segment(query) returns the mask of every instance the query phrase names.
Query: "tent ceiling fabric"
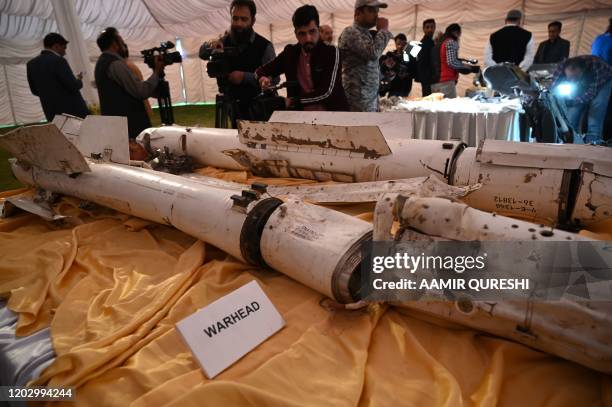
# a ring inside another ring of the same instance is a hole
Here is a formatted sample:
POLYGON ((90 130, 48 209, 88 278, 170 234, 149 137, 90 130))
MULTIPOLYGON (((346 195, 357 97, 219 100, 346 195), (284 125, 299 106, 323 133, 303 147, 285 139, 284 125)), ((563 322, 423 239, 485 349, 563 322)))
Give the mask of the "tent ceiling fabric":
MULTIPOLYGON (((174 101, 214 101, 215 83, 206 74, 205 63, 197 58, 198 49, 203 41, 219 35, 229 28, 229 0, 184 0, 173 2, 165 0, 73 0, 90 59, 94 64, 99 54, 95 41, 99 32, 108 25, 117 27, 128 44, 134 59, 138 58, 138 50, 153 47, 161 41, 181 38, 185 56, 183 64, 186 99, 183 99, 179 70, 173 67, 169 80, 174 101)), ((572 41, 571 55, 589 52, 591 43, 595 36, 605 30, 608 18, 612 13, 612 0, 467 0, 460 2, 445 0, 388 0, 389 8, 381 10, 381 15, 390 18, 390 30, 394 33, 404 32, 410 39, 422 37, 420 26, 424 18, 436 18, 439 31, 452 22, 459 22, 463 27, 460 55, 483 60, 484 46, 489 34, 502 25, 506 12, 513 8, 525 10, 525 27, 533 32, 538 42, 546 39, 546 23, 557 18, 564 23, 562 36, 572 41)), ((0 124, 5 124, 43 118, 37 98, 28 94, 28 86, 24 76, 20 74, 24 67, 18 69, 10 66, 24 65, 26 61, 39 53, 45 33, 58 30, 51 0, 0 0, 0 66, 10 69, 0 69, 0 86, 15 96, 10 109, 0 108, 0 124)), ((315 4, 321 15, 321 24, 332 24, 336 40, 343 28, 352 23, 354 0, 255 0, 258 8, 255 30, 271 40, 278 52, 287 44, 295 41, 291 19, 294 10, 303 4, 315 4)), ((470 78, 462 75, 459 85, 460 92, 470 84, 470 78)), ((146 76, 150 68, 138 62, 146 76)), ((413 94, 421 95, 417 84, 413 89, 413 94)))

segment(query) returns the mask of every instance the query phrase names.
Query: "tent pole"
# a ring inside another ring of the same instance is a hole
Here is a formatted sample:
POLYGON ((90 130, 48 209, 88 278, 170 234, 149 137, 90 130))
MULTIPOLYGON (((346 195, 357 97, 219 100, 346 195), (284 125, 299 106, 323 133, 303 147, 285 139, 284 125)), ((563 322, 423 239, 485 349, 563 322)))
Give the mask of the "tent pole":
POLYGON ((9 101, 9 103, 11 114, 13 118, 13 124, 17 126, 17 122, 13 104, 9 81, 8 82, 8 77, 6 69, 6 65, 2 65, 3 70, 7 89, 7 94, 9 101))
MULTIPOLYGON (((179 75, 181 83, 181 88, 182 86, 181 92, 185 103, 189 102, 188 101, 187 94, 187 90, 185 78, 185 73, 184 69, 183 60, 179 63, 179 75)), ((183 52, 182 42, 180 37, 175 37, 175 43, 178 48, 180 45, 181 52, 183 52)))
POLYGON ((583 32, 586 18, 586 13, 587 13, 586 9, 582 11, 582 16, 580 26, 578 33, 576 44, 577 44, 575 48, 572 56, 574 56, 578 55, 580 49, 582 37, 583 32))
MULTIPOLYGON (((330 13, 330 25, 332 29, 332 34, 335 30, 335 25, 334 12, 330 13)), ((332 45, 333 43, 333 33, 332 35, 332 45)))
POLYGON ((70 42, 66 56, 75 74, 82 72, 84 73, 83 84, 81 91, 85 100, 90 104, 98 104, 97 92, 95 92, 91 84, 94 79, 92 66, 91 65, 88 51, 82 31, 80 20, 77 14, 74 0, 51 0, 54 15, 59 32, 63 34, 70 42))
POLYGON ((207 76, 204 76, 204 73, 202 69, 202 65, 205 63, 201 60, 199 60, 199 66, 201 81, 201 92, 203 101, 207 101, 206 96, 206 88, 205 84, 207 80, 207 76))
POLYGON ((418 4, 415 4, 414 9, 414 20, 413 35, 413 39, 416 40, 417 40, 417 35, 418 17, 418 4))

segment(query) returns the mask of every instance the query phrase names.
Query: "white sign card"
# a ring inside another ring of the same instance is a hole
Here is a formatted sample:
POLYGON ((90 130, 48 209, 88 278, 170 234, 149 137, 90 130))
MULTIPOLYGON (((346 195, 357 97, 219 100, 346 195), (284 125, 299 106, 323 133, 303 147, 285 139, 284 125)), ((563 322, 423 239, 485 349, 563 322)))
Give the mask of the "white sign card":
POLYGON ((265 340, 284 327, 285 321, 279 313, 256 281, 251 281, 238 289, 210 304, 177 323, 177 328, 201 366, 207 378, 211 379, 230 366, 265 340))

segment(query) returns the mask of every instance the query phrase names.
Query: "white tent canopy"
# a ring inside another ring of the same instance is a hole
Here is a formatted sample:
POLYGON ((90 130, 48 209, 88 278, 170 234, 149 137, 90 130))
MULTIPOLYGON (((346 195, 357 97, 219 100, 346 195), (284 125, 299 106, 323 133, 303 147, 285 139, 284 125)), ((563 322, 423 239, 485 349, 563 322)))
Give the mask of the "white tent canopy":
MULTIPOLYGON (((95 44, 95 39, 100 31, 108 26, 116 27, 127 42, 133 57, 146 77, 151 70, 138 58, 139 50, 155 46, 161 41, 180 39, 184 57, 183 64, 175 64, 166 68, 167 78, 170 83, 173 103, 213 101, 216 93, 216 82, 207 77, 205 65, 197 56, 199 47, 203 41, 217 36, 229 27, 229 0, 184 0, 178 1, 148 0, 0 0, 0 124, 27 123, 44 119, 39 99, 31 94, 26 79, 26 62, 40 52, 43 37, 50 32, 60 32, 70 41, 67 58, 75 72, 84 71, 88 80, 92 80, 93 66, 100 52, 95 44)), ((445 0, 388 0, 390 7, 382 11, 381 15, 390 19, 390 30, 395 34, 403 32, 411 39, 421 39, 421 22, 427 18, 435 18, 439 31, 452 22, 459 22, 463 28, 460 55, 483 60, 484 47, 490 33, 500 27, 508 10, 521 9, 525 16, 525 28, 533 32, 538 43, 547 37, 547 22, 558 20, 563 23, 562 36, 571 42, 570 55, 588 54, 594 37, 606 29, 608 19, 612 14, 612 0, 468 0, 460 2, 445 0)), ((354 0, 256 0, 258 10, 255 28, 258 33, 271 40, 278 53, 286 44, 296 42, 290 20, 294 10, 302 4, 314 4, 319 10, 322 24, 331 24, 336 39, 344 27, 352 24, 354 0)), ((83 89, 83 95, 90 103, 95 102, 96 92, 91 89, 83 89)), ((459 84, 459 93, 469 85, 470 78, 463 76, 459 84)), ((416 83, 411 94, 420 95, 420 89, 416 83)))

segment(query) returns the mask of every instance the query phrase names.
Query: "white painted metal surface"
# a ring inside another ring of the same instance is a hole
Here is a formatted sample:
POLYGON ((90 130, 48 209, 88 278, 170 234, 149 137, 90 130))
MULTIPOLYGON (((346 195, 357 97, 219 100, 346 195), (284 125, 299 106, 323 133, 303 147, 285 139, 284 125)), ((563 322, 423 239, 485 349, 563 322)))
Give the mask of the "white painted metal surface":
POLYGON ((127 117, 89 115, 84 119, 79 132, 79 136, 75 145, 85 157, 93 157, 97 156, 101 157, 107 161, 115 163, 129 165, 130 163, 129 141, 127 129, 127 117))
MULTIPOLYGON (((230 197, 236 193, 235 185, 215 184, 202 179, 193 179, 116 164, 88 162, 90 171, 71 176, 63 172, 64 168, 56 165, 54 172, 44 168, 48 162, 56 163, 75 151, 68 149, 51 149, 46 157, 21 154, 29 163, 21 164, 13 161, 12 168, 17 178, 24 183, 41 187, 49 191, 75 196, 153 221, 168 224, 214 245, 242 260, 241 233, 248 215, 258 201, 253 201, 244 211, 236 210, 230 197), (39 157, 45 165, 37 166, 39 157)), ((405 303, 400 306, 429 313, 464 325, 509 338, 603 371, 611 372, 611 304, 567 301, 553 303, 474 302, 470 301, 405 303)), ((322 293, 342 302, 352 301, 350 281, 361 260, 359 243, 370 238, 372 227, 369 223, 329 209, 307 204, 290 196, 282 205, 276 207, 263 226, 259 247, 266 264, 322 293)), ((402 197, 393 202, 394 193, 383 196, 383 205, 377 206, 376 215, 385 221, 377 231, 377 236, 390 236, 392 224, 387 218, 395 213, 406 231, 402 238, 418 239, 487 240, 554 240, 562 239, 589 240, 572 234, 476 210, 464 204, 440 198, 402 197)), ((9 145, 27 146, 27 139, 40 137, 42 126, 34 126, 11 133, 9 145)), ((460 168, 459 177, 467 171, 460 168)), ((591 184, 599 181, 593 178, 591 184)))
POLYGON ((80 128, 84 119, 78 117, 66 114, 61 114, 55 116, 52 122, 63 133, 67 140, 74 144, 80 133, 80 128))
POLYGON ((478 149, 468 148, 459 156, 453 167, 453 174, 449 180, 453 185, 467 185, 477 182, 482 184, 481 188, 463 200, 472 206, 480 209, 553 225, 565 220, 584 225, 595 223, 612 217, 612 154, 608 147, 522 143, 514 143, 492 140, 486 140, 478 149))
MULTIPOLYGON (((146 169, 111 163, 89 161, 89 172, 71 175, 38 167, 36 162, 25 164, 13 159, 11 166, 14 174, 21 182, 52 192, 73 196, 115 209, 121 212, 171 226, 213 245, 239 259, 255 262, 272 267, 339 301, 352 302, 348 286, 350 277, 361 260, 360 242, 371 237, 371 223, 327 208, 307 204, 293 197, 284 202, 271 198, 262 199, 252 190, 245 195, 251 198, 239 205, 235 201, 246 188, 237 189, 235 184, 198 177, 193 179, 146 169), (251 211, 257 210, 260 204, 271 200, 276 202, 268 210, 251 215, 251 211), (261 259, 253 255, 253 249, 260 253, 261 259)), ((9 144, 26 145, 33 139, 38 139, 41 129, 36 126, 17 131, 15 137, 9 137, 9 144)), ((62 161, 65 151, 51 149, 52 153, 46 160, 62 161)), ((73 147, 51 123, 42 129, 53 128, 66 144, 73 147)))
POLYGON ((209 165, 221 168, 233 170, 244 170, 245 168, 233 159, 224 154, 223 151, 244 147, 239 143, 237 130, 231 129, 197 128, 192 128, 180 126, 165 126, 157 128, 152 128, 145 130, 138 136, 137 140, 145 146, 148 142, 153 149, 162 149, 167 146, 172 154, 185 154, 191 156, 195 162, 205 166, 209 165))
POLYGON ((414 301, 395 304, 396 306, 416 311, 512 340, 605 373, 612 373, 612 302, 573 301, 568 299, 551 302, 517 301, 472 301, 466 299, 458 301, 414 301))
POLYGON ((130 165, 130 157, 127 127, 127 117, 90 115, 83 119, 68 115, 56 115, 52 123, 56 125, 68 140, 81 152, 84 157, 91 158, 97 157, 102 160, 115 163, 130 165))
POLYGON ((329 112, 289 111, 275 111, 268 122, 277 123, 294 123, 330 125, 341 126, 377 126, 386 140, 397 139, 407 139, 411 138, 413 124, 412 113, 406 112, 385 112, 381 113, 365 112, 329 112))
POLYGON ((17 208, 27 212, 32 213, 48 221, 55 221, 65 219, 66 217, 62 215, 56 214, 47 202, 37 200, 29 193, 27 193, 5 198, 4 202, 0 203, 0 217, 5 218, 9 217, 14 213, 17 208))
POLYGON ((20 181, 29 185, 34 185, 50 191, 80 198, 132 215, 174 227, 214 245, 240 259, 240 231, 246 215, 233 209, 230 197, 235 191, 203 186, 198 182, 167 174, 140 168, 135 168, 117 164, 97 163, 90 163, 91 172, 74 177, 58 172, 44 170, 34 167, 27 169, 16 163, 12 165, 13 172, 20 181))
POLYGON ((22 162, 52 171, 61 171, 69 174, 85 172, 89 171, 88 164, 75 146, 68 141, 55 125, 51 124, 45 124, 18 128, 10 132, 0 136, 0 146, 22 162))
POLYGON ((495 140, 487 140, 478 149, 477 158, 479 162, 510 167, 537 168, 564 169, 586 169, 594 173, 612 177, 612 152, 609 148, 602 146, 563 144, 526 143, 511 143, 495 140))
POLYGON ((317 184, 290 186, 268 186, 268 193, 274 196, 286 196, 291 195, 310 202, 321 203, 349 203, 376 202, 385 194, 415 195, 425 197, 432 196, 461 197, 477 189, 478 185, 467 187, 450 186, 434 176, 396 180, 365 182, 346 184, 335 184, 323 185, 317 184))
POLYGON ((397 210, 397 216, 402 227, 416 230, 424 234, 460 241, 502 241, 511 240, 534 241, 561 241, 565 240, 576 241, 589 241, 594 240, 576 234, 549 227, 486 212, 472 208, 464 203, 452 201, 446 198, 432 197, 408 197, 397 210))
POLYGON ((363 153, 299 145, 289 146, 279 146, 255 144, 248 146, 239 142, 236 130, 226 130, 172 126, 147 129, 137 139, 146 145, 147 133, 152 148, 169 147, 172 153, 190 155, 198 164, 215 166, 228 169, 248 169, 257 175, 273 177, 295 177, 328 181, 354 182, 384 180, 427 176, 433 173, 444 176, 452 159, 462 145, 458 142, 445 142, 429 140, 392 139, 386 140, 393 154, 376 158, 365 158, 363 153))
MULTIPOLYGON (((82 174, 75 178, 62 173, 43 170, 36 167, 24 168, 15 162, 12 167, 14 173, 21 182, 55 192, 80 198, 149 220, 173 226, 182 231, 216 246, 237 258, 244 260, 241 250, 241 233, 248 213, 258 201, 254 201, 247 211, 236 210, 230 197, 237 192, 232 188, 220 188, 174 175, 120 165, 101 163, 91 163, 91 172, 82 174)), ((276 209, 266 224, 259 244, 263 259, 267 265, 341 302, 350 302, 348 283, 351 274, 361 261, 360 242, 371 237, 371 224, 351 216, 329 209, 308 204, 296 199, 291 199, 276 209)), ((256 245, 258 236, 252 236, 256 245)))
POLYGON ((553 225, 557 223, 559 218, 560 205, 563 200, 562 193, 564 170, 501 166, 477 161, 477 150, 473 148, 467 148, 458 158, 454 175, 451 179, 452 185, 467 185, 478 183, 482 185, 480 189, 463 198, 464 202, 475 208, 528 220, 534 222, 541 222, 553 225))
POLYGON ((352 153, 363 154, 365 158, 376 158, 391 154, 388 144, 377 126, 335 126, 316 124, 275 123, 247 121, 238 121, 238 128, 239 139, 242 144, 255 144, 268 146, 275 145, 278 149, 296 147, 317 148, 352 153))
POLYGON ((355 301, 350 297, 348 285, 350 277, 361 262, 361 242, 371 236, 372 227, 370 223, 333 210, 321 211, 321 207, 309 205, 295 198, 290 198, 280 208, 272 214, 263 231, 261 242, 262 255, 268 265, 283 272, 298 281, 342 303, 355 301))
POLYGON ((571 218, 575 223, 589 224, 612 217, 612 177, 593 173, 586 171, 582 171, 582 176, 578 190, 576 194, 577 197, 571 214, 571 218))
MULTIPOLYGON (((255 174, 268 177, 296 177, 323 181, 360 182, 411 178, 436 174, 445 178, 453 185, 460 186, 482 184, 480 189, 464 198, 465 202, 476 208, 550 225, 568 222, 581 223, 586 225, 608 219, 612 216, 609 203, 612 199, 610 169, 612 165, 612 155, 605 147, 548 145, 487 140, 478 148, 462 148, 462 143, 403 139, 396 136, 386 139, 393 154, 373 159, 365 158, 363 154, 350 153, 336 149, 305 147, 299 144, 278 146, 253 143, 246 145, 238 142, 235 131, 212 129, 189 129, 178 127, 164 127, 157 129, 147 129, 139 138, 144 139, 148 133, 154 148, 169 146, 174 153, 187 152, 201 165, 212 165, 230 169, 248 169, 255 174), (591 173, 595 174, 596 182, 588 181, 591 173)), ((352 112, 339 115, 308 112, 302 117, 294 112, 276 112, 274 119, 298 122, 344 124, 351 119, 352 112)), ((377 116, 365 116, 357 115, 354 122, 360 124, 374 122, 377 116)), ((398 135, 399 129, 395 121, 387 132, 398 135)), ((268 123, 270 129, 279 123, 268 123)))
MULTIPOLYGON (((612 372, 612 302, 590 301, 565 297, 557 301, 475 301, 466 296, 455 301, 441 297, 437 301, 433 292, 428 300, 395 303, 394 305, 430 315, 509 339, 607 373, 612 372)), ((464 204, 441 198, 409 197, 397 200, 394 213, 401 226, 394 239, 410 241, 437 239, 467 241, 522 241, 541 240, 556 241, 563 240, 586 241, 590 239, 570 233, 476 210, 464 204)), ((379 235, 391 239, 390 225, 386 216, 381 216, 380 221, 384 230, 379 235)), ((379 220, 375 217, 375 230, 379 220)))

